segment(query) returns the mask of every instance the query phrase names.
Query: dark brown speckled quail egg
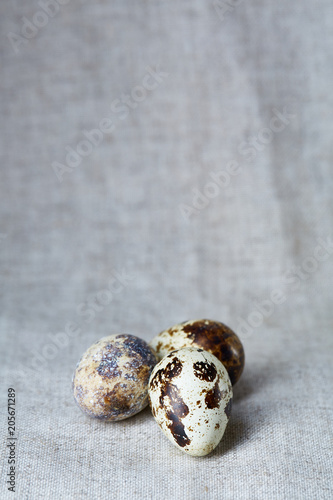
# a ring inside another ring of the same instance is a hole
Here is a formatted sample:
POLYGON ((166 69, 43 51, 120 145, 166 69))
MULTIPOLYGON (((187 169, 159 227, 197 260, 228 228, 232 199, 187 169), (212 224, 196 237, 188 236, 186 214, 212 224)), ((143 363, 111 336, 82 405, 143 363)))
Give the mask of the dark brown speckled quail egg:
POLYGON ((127 334, 116 334, 101 339, 90 347, 83 355, 76 368, 73 378, 73 386, 74 399, 82 411, 91 417, 106 421, 117 421, 125 419, 141 411, 148 403, 148 383, 152 370, 157 362, 157 358, 154 351, 143 339, 127 334))
POLYGON ((161 359, 173 350, 180 349, 186 347, 200 348, 212 353, 220 360, 227 370, 232 384, 233 385, 238 381, 244 368, 245 358, 243 346, 238 336, 227 326, 220 322, 204 319, 193 320, 178 324, 160 333, 154 337, 150 344, 156 352, 157 356, 161 359))

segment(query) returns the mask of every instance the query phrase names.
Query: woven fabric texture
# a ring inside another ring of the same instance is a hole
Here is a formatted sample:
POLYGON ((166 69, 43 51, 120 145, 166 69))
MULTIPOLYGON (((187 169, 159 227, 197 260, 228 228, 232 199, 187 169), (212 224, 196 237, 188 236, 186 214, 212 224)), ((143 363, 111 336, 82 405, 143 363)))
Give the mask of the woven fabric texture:
POLYGON ((332 152, 333 11, 331 0, 292 2, 286 0, 166 1, 15 0, 0 3, 1 53, 0 317, 1 423, 1 499, 91 499, 218 500, 333 499, 332 466, 333 189, 332 152), (131 333, 147 340, 175 323, 198 318, 221 320, 238 332, 246 351, 246 368, 234 391, 233 411, 223 439, 212 455, 195 459, 174 448, 157 426, 148 409, 125 421, 107 424, 87 418, 73 403, 70 378, 82 353, 99 338, 114 333, 131 333), (7 387, 16 390, 16 492, 8 491, 7 387))

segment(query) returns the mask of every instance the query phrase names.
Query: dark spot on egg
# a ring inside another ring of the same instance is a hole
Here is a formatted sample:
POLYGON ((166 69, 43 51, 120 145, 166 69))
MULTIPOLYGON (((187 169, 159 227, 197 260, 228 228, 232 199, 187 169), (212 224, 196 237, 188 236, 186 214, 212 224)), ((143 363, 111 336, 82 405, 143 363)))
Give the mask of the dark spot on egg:
POLYGON ((103 414, 106 420, 111 417, 130 416, 136 412, 137 408, 133 406, 127 390, 126 391, 127 385, 122 383, 117 383, 112 390, 103 395, 101 403, 104 408, 103 414))
POLYGON ((162 410, 165 414, 168 421, 167 425, 173 437, 179 446, 183 447, 190 444, 191 442, 185 431, 185 427, 181 420, 189 413, 189 408, 183 400, 176 385, 172 384, 170 381, 179 376, 182 370, 182 362, 175 356, 171 354, 172 359, 164 368, 157 371, 150 383, 150 387, 153 389, 159 389, 160 392, 159 403, 162 410))
POLYGON ((238 381, 244 368, 245 360, 244 350, 241 342, 237 335, 227 326, 220 322, 208 320, 199 320, 189 324, 185 324, 182 328, 188 339, 192 340, 192 346, 201 348, 212 353, 220 360, 227 370, 233 386, 238 381))
POLYGON ((159 401, 162 409, 164 409, 166 416, 169 421, 167 425, 171 432, 175 440, 179 446, 183 447, 190 444, 191 442, 186 433, 185 428, 181 420, 189 413, 189 409, 183 400, 179 393, 177 386, 166 382, 161 388, 161 395, 159 401))
POLYGON ((183 424, 178 416, 169 411, 166 414, 170 422, 168 426, 175 440, 180 447, 184 447, 191 444, 191 441, 187 435, 185 431, 185 428, 183 424))
POLYGON ((164 371, 164 375, 166 379, 170 380, 175 377, 179 376, 182 370, 182 362, 176 357, 174 357, 172 361, 165 366, 164 371))
POLYGON ((159 400, 161 407, 165 407, 167 403, 164 398, 168 398, 168 402, 171 408, 173 413, 177 415, 180 418, 184 418, 189 413, 189 409, 183 400, 179 393, 178 388, 174 384, 166 383, 161 388, 161 394, 159 400))
POLYGON ((159 385, 163 383, 163 375, 164 371, 165 370, 161 369, 157 371, 154 376, 150 382, 149 387, 150 385, 150 389, 157 389, 159 385))
POLYGON ((207 391, 205 399, 206 406, 209 410, 210 409, 218 408, 221 400, 221 393, 219 387, 218 381, 217 381, 214 386, 212 390, 207 391))
POLYGON ((215 428, 216 430, 220 428, 220 427, 219 423, 216 423, 215 428))
POLYGON ((110 362, 107 360, 102 360, 99 366, 98 365, 97 371, 102 378, 108 378, 117 377, 121 376, 122 372, 118 369, 118 364, 115 362, 110 362))
POLYGON ((101 361, 99 365, 96 370, 102 378, 112 378, 121 376, 121 372, 118 368, 118 360, 124 353, 114 344, 110 343, 105 346, 103 350, 101 361))
POLYGON ((117 335, 115 339, 123 339, 122 347, 126 350, 129 357, 137 358, 139 356, 141 360, 141 363, 144 363, 150 366, 154 366, 156 363, 156 358, 148 344, 144 340, 134 336, 130 335, 125 335, 117 335))
POLYGON ((217 371, 215 366, 213 363, 203 362, 200 361, 193 364, 194 371, 194 375, 201 380, 208 381, 213 381, 217 375, 217 371))
POLYGON ((76 386, 75 390, 76 394, 76 398, 78 399, 82 399, 84 396, 86 392, 86 389, 85 391, 82 385, 77 385, 79 386, 76 386))
POLYGON ((172 353, 166 357, 171 357, 174 359, 163 368, 157 371, 154 376, 150 383, 150 389, 154 389, 160 386, 164 386, 166 382, 168 382, 172 379, 180 374, 182 370, 182 362, 176 357, 172 353))

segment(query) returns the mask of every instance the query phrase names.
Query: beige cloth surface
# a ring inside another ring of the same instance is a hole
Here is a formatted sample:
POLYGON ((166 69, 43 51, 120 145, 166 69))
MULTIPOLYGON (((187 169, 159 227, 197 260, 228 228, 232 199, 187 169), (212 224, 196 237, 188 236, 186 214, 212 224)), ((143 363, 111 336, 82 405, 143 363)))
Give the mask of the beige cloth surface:
POLYGON ((1 316, 1 498, 32 499, 97 499, 101 498, 177 500, 254 499, 332 499, 332 489, 332 239, 332 146, 333 16, 331 0, 297 2, 252 0, 222 2, 179 1, 63 1, 49 6, 18 0, 0 4, 1 46, 1 199, 0 240, 1 316), (148 409, 126 421, 108 425, 85 417, 72 402, 71 376, 79 357, 93 342, 110 333, 127 332, 148 339, 177 322, 203 317, 223 321, 240 333, 246 352, 246 366, 242 379, 235 387, 233 412, 222 442, 210 456, 197 459, 178 452, 161 433, 148 409), (6 489, 7 459, 7 386, 16 389, 17 478, 15 495, 6 489))

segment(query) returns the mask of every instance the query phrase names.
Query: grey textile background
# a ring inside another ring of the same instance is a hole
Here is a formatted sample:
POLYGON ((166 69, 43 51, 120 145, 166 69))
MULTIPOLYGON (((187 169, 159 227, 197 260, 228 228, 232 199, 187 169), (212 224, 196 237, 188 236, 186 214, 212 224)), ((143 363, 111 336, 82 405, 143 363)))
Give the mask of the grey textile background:
POLYGON ((253 0, 221 2, 186 1, 60 1, 41 7, 37 1, 14 0, 0 3, 1 47, 1 217, 0 221, 1 333, 1 498, 34 499, 228 499, 332 499, 332 279, 333 263, 332 196, 333 12, 331 0, 293 2, 253 0), (159 430, 148 410, 124 422, 106 424, 86 418, 72 402, 71 377, 78 358, 93 342, 110 333, 127 332, 148 339, 174 323, 202 317, 224 321, 238 332, 246 348, 246 369, 234 392, 233 413, 222 442, 209 457, 191 458, 175 449, 159 430), (15 494, 7 491, 7 386, 16 388, 17 477, 15 494))

